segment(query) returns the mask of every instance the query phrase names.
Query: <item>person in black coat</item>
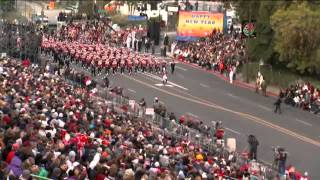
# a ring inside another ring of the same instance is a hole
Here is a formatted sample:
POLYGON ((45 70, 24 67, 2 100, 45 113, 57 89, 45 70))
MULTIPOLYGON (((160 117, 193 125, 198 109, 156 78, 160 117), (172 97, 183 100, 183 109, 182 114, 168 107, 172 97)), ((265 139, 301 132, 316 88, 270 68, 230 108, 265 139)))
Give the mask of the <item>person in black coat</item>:
POLYGON ((171 74, 173 74, 175 69, 175 61, 173 59, 171 63, 170 62, 171 70, 171 74))
POLYGON ((280 91, 280 93, 275 103, 274 102, 275 108, 274 112, 277 113, 278 111, 280 115, 282 113, 281 108, 282 99, 283 95, 282 91, 280 91))
POLYGON ((257 160, 257 150, 259 143, 259 142, 255 136, 254 135, 250 135, 248 136, 249 152, 249 159, 253 160, 253 159, 257 160))
POLYGON ((110 83, 108 77, 105 77, 104 81, 106 89, 107 88, 109 88, 110 83))

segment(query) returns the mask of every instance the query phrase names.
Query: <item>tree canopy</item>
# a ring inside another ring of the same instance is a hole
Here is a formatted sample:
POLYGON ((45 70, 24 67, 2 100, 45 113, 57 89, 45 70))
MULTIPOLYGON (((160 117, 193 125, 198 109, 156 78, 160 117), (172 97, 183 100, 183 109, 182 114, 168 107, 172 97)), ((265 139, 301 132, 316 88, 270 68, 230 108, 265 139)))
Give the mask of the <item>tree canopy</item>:
POLYGON ((275 37, 274 42, 275 44, 274 49, 279 55, 279 60, 287 63, 287 67, 295 69, 302 73, 307 72, 311 73, 320 72, 320 27, 320 13, 319 9, 312 9, 306 1, 302 3, 293 3, 290 7, 285 9, 283 8, 279 9, 275 12, 271 18, 271 25, 275 32, 275 37))
POLYGON ((318 74, 320 73, 320 48, 319 46, 320 32, 317 31, 320 25, 320 7, 318 2, 313 0, 305 1, 251 1, 239 0, 234 2, 236 9, 241 21, 255 21, 256 30, 255 28, 256 38, 248 39, 247 44, 249 56, 251 60, 258 60, 262 59, 266 62, 273 64, 283 63, 290 69, 301 73, 318 74))

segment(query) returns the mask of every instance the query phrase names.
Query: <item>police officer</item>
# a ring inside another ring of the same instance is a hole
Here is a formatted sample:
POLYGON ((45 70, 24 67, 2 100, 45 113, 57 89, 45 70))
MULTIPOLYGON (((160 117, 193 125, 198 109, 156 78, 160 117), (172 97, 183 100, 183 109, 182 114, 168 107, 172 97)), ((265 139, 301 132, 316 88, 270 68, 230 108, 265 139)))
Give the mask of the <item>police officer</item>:
POLYGON ((281 111, 282 95, 283 97, 282 93, 283 94, 281 91, 280 93, 275 103, 274 102, 275 108, 274 113, 280 112, 279 113, 279 114, 283 113, 281 111))

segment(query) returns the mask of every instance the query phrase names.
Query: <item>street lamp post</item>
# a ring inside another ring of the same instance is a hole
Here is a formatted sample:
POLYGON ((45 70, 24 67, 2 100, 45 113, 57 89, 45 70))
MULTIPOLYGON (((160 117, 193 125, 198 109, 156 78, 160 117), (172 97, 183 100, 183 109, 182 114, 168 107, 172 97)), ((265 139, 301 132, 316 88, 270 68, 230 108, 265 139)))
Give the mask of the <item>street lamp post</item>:
MULTIPOLYGON (((249 83, 249 59, 248 50, 249 52, 248 46, 248 42, 246 39, 246 82, 249 83)), ((249 3, 248 2, 249 6, 249 23, 251 23, 251 7, 249 3)), ((250 38, 250 35, 247 37, 250 38)))

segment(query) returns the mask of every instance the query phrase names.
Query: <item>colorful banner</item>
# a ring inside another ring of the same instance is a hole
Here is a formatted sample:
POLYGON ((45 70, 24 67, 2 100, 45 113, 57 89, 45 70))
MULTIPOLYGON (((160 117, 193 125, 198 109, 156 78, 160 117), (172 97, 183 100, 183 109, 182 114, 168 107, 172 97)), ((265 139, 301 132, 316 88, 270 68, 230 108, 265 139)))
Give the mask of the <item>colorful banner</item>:
POLYGON ((224 14, 222 13, 215 13, 200 11, 179 11, 179 22, 177 32, 177 40, 194 40, 201 37, 205 37, 211 34, 214 29, 218 31, 223 32, 224 28, 224 14))

